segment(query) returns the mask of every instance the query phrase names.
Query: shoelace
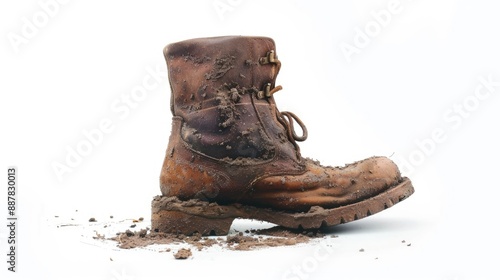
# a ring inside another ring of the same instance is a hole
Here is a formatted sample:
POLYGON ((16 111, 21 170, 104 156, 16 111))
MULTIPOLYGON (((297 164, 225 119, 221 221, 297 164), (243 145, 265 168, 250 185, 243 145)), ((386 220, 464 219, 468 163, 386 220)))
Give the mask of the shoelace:
MULTIPOLYGON (((287 111, 281 112, 276 108, 276 116, 278 120, 284 127, 287 133, 287 137, 297 150, 297 155, 300 159, 300 149, 296 141, 304 141, 307 139, 308 133, 307 129, 305 125, 298 116, 291 112, 287 111), (302 135, 300 136, 297 135, 294 129, 294 121, 299 125, 302 131, 302 135)), ((281 62, 277 58, 274 51, 269 51, 265 57, 260 58, 259 62, 262 64, 272 63, 277 65, 277 69, 275 77, 277 76, 281 67, 281 62)), ((258 98, 269 98, 273 96, 273 94, 282 89, 282 86, 278 86, 272 87, 271 82, 265 85, 263 90, 258 92, 257 95, 258 98)))
POLYGON ((284 112, 280 112, 276 110, 277 114, 277 118, 280 123, 284 126, 287 133, 288 138, 294 146, 296 150, 297 157, 299 158, 301 157, 300 152, 300 148, 296 141, 306 141, 308 134, 307 129, 305 125, 294 113, 286 111, 284 112), (298 136, 295 132, 293 124, 293 121, 297 122, 301 128, 302 132, 302 136, 298 136))

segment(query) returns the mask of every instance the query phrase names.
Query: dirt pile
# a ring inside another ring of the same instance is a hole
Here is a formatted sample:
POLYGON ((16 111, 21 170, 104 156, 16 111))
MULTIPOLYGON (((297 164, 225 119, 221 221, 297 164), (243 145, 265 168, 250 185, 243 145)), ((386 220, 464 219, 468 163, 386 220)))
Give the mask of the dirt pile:
MULTIPOLYGON (((155 244, 175 245, 182 244, 188 244, 200 251, 206 248, 214 246, 218 246, 232 250, 239 250, 246 251, 258 248, 268 247, 289 246, 307 242, 314 238, 320 238, 324 236, 320 231, 293 231, 280 227, 274 227, 269 229, 257 230, 248 230, 244 232, 239 232, 224 237, 220 236, 204 236, 198 235, 187 236, 180 234, 172 234, 153 232, 147 229, 136 231, 127 230, 124 232, 117 233, 117 236, 108 239, 118 242, 118 248, 127 249, 144 247, 155 244)), ((165 250, 169 253, 170 249, 165 250)))

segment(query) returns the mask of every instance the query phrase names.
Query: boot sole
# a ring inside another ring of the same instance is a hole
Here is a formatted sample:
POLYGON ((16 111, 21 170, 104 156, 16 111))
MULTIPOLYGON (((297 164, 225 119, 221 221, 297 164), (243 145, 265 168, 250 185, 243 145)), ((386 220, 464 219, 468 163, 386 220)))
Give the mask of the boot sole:
POLYGON ((156 232, 172 233, 190 235, 197 233, 204 235, 227 235, 234 219, 239 218, 262 220, 288 228, 310 230, 342 224, 361 219, 384 210, 411 196, 415 192, 409 178, 403 178, 402 182, 375 196, 359 202, 335 208, 327 209, 317 206, 312 207, 308 212, 288 212, 239 204, 221 205, 198 200, 182 201, 175 197, 156 196, 152 202, 152 230, 156 232))

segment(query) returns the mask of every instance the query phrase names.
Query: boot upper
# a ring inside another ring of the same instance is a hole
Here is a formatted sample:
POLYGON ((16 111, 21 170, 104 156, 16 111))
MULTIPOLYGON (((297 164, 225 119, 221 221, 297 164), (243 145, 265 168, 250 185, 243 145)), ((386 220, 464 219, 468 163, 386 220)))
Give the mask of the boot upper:
POLYGON ((400 180, 399 170, 389 159, 373 158, 342 168, 328 168, 301 157, 297 141, 306 140, 307 131, 301 121, 292 112, 279 112, 272 94, 281 88, 274 84, 281 65, 277 57, 274 40, 264 37, 228 36, 187 40, 168 45, 164 50, 171 89, 171 110, 173 115, 172 130, 160 178, 160 184, 163 195, 176 196, 182 199, 196 198, 223 203, 243 202, 249 204, 288 210, 303 210, 315 205, 333 207, 365 198, 382 191, 400 180), (294 120, 303 128, 304 136, 297 136, 293 130, 294 120))

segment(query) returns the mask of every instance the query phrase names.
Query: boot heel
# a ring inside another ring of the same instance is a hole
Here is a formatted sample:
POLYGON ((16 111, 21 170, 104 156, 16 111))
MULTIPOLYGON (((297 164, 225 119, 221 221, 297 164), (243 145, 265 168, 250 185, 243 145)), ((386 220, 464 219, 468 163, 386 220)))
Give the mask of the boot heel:
POLYGON ((216 213, 221 211, 214 211, 210 208, 219 207, 210 205, 206 202, 196 201, 191 200, 183 202, 174 197, 168 197, 156 196, 152 202, 152 231, 157 232, 171 233, 188 235, 192 235, 196 233, 203 235, 227 235, 232 223, 235 218, 222 215, 216 213))

